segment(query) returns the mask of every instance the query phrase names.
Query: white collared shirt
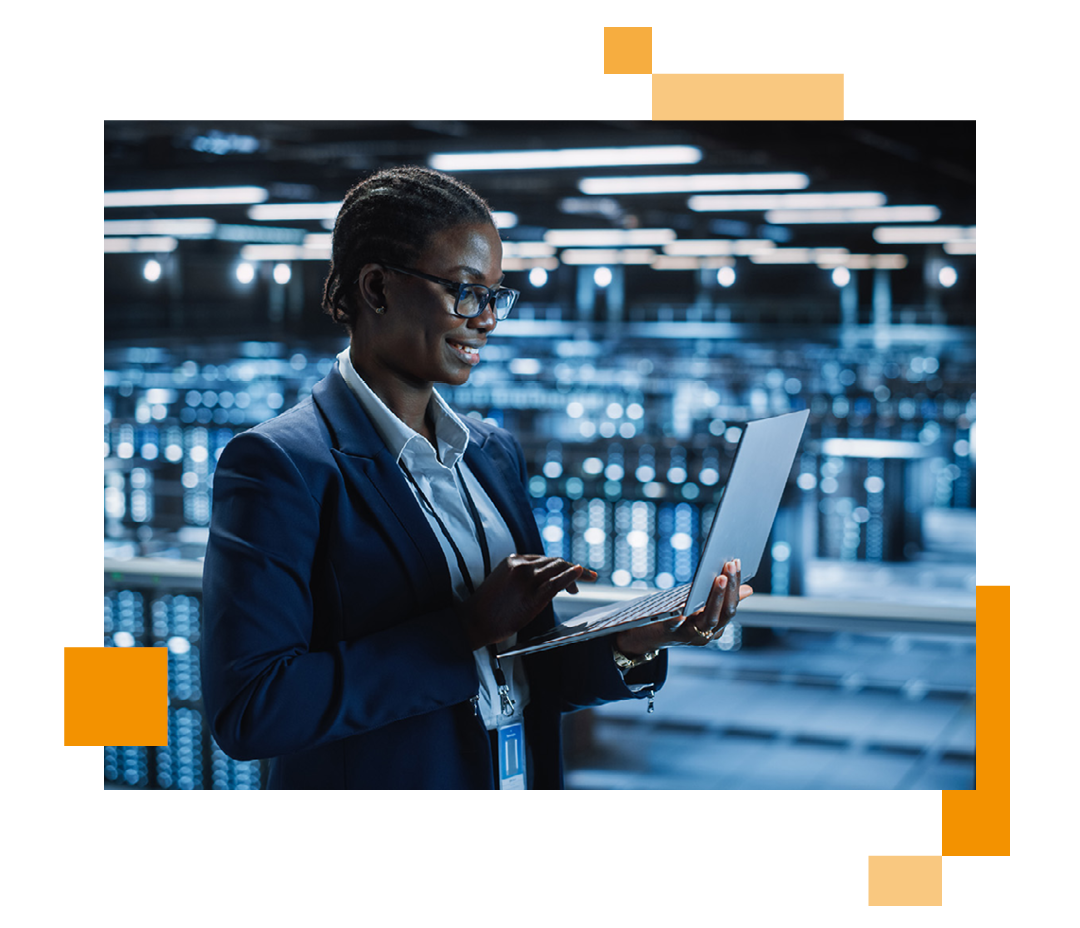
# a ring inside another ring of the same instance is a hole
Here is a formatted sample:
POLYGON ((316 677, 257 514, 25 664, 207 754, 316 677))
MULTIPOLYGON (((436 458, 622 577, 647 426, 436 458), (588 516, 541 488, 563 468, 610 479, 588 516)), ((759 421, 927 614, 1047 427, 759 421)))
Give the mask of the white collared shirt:
MULTIPOLYGON (((434 506, 461 553, 475 589, 484 581, 483 554, 474 524, 458 478, 460 474, 481 518, 492 568, 515 551, 515 544, 506 523, 463 459, 469 438, 467 427, 434 389, 429 408, 435 428, 438 453, 424 437, 409 427, 388 408, 355 371, 347 347, 337 356, 339 372, 372 420, 377 431, 400 466, 404 466, 417 482, 425 498, 434 506)), ((499 699, 488 648, 479 648, 474 653, 480 680, 478 708, 486 728, 496 729, 501 716, 499 699)), ((453 548, 411 481, 407 481, 444 553, 455 597, 460 601, 471 595, 462 574, 453 548)), ((500 661, 518 716, 530 698, 523 662, 514 657, 500 661)), ((516 635, 499 645, 500 651, 512 648, 516 635)))

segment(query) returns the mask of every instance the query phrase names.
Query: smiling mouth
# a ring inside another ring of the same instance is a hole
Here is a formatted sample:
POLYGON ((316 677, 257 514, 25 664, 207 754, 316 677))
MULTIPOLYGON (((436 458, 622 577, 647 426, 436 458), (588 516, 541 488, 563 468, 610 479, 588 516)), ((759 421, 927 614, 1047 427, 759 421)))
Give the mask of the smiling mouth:
POLYGON ((448 344, 457 356, 465 363, 471 366, 476 365, 479 361, 479 350, 480 346, 474 346, 452 340, 448 340, 448 344))

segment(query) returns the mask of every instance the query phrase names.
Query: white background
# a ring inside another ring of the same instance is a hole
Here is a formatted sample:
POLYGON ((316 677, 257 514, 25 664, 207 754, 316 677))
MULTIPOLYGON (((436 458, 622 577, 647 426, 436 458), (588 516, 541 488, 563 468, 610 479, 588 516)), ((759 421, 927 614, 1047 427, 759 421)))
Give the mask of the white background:
POLYGON ((9 11, 5 31, 3 388, 7 402, 3 462, 5 670, 3 796, 8 892, 0 910, 19 924, 65 918, 182 924, 190 913, 214 926, 233 916, 265 924, 326 922, 336 916, 380 926, 450 923, 677 924, 691 918, 718 925, 987 925, 1046 914, 1064 905, 1076 810, 1073 700, 1064 685, 1077 658, 1071 579, 1075 506, 1059 475, 1074 462, 1077 295, 1066 275, 1077 205, 1071 36, 1055 5, 1031 3, 1002 12, 958 2, 705 4, 699 2, 359 4, 119 3, 9 11), (656 73, 843 72, 847 119, 978 119, 980 232, 978 583, 1012 585, 1012 857, 945 859, 943 908, 868 908, 867 855, 940 853, 940 794, 935 792, 708 792, 473 795, 104 792, 100 748, 63 748, 63 647, 100 644, 100 412, 102 344, 101 120, 130 118, 643 119, 652 114, 648 76, 603 76, 603 26, 652 25, 656 73), (186 915, 167 903, 180 895, 196 902, 186 915), (159 872, 150 860, 182 861, 159 872))

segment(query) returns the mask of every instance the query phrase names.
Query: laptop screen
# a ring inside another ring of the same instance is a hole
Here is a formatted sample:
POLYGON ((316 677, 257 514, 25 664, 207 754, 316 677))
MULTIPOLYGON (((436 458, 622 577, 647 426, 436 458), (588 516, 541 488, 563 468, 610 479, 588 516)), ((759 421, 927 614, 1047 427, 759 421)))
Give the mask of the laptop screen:
POLYGON ((729 559, 740 558, 742 565, 742 582, 746 582, 757 573, 768 537, 809 415, 808 409, 797 412, 751 422, 746 425, 736 452, 736 456, 692 584, 684 614, 689 614, 705 605, 713 579, 729 559))

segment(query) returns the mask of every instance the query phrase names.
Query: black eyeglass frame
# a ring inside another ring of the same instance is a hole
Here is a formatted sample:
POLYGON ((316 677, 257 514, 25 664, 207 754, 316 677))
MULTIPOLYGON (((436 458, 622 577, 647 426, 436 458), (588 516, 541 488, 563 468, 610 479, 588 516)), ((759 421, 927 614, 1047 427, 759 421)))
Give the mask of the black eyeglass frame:
POLYGON ((520 291, 504 287, 491 288, 484 285, 463 283, 434 276, 415 270, 388 264, 384 262, 377 262, 383 267, 389 270, 427 280, 444 286, 456 293, 453 314, 466 319, 477 317, 485 311, 489 305, 493 306, 497 321, 503 321, 508 317, 520 296, 520 291), (468 291, 478 290, 486 291, 485 299, 479 301, 479 308, 475 313, 469 314, 458 312, 458 307, 468 291), (498 296, 507 293, 513 295, 509 305, 501 315, 496 303, 498 296))

